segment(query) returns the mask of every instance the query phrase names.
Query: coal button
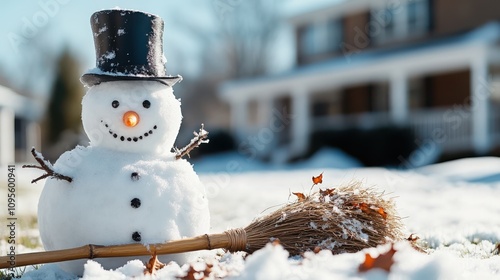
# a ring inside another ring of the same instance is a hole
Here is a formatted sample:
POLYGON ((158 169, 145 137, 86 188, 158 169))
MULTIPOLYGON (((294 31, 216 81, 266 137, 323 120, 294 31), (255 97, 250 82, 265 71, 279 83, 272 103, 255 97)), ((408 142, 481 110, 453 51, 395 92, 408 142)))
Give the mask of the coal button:
POLYGON ((140 233, 136 231, 136 233, 135 231, 132 235, 132 239, 137 242, 140 242, 141 241, 141 237, 140 233))
POLYGON ((140 176, 137 172, 133 172, 132 174, 131 172, 131 178, 134 182, 135 181, 139 180, 140 176))
POLYGON ((131 200, 131 206, 134 208, 139 208, 141 205, 141 200, 137 198, 135 198, 131 200))

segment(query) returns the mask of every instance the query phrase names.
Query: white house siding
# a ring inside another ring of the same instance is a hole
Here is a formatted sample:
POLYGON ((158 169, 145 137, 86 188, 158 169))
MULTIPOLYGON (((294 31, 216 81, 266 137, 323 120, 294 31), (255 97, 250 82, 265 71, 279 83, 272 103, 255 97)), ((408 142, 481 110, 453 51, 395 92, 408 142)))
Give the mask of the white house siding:
MULTIPOLYGON (((448 131, 454 134, 446 139, 453 142, 453 135, 462 135, 468 133, 469 142, 461 140, 461 145, 448 145, 445 149, 452 147, 463 149, 464 145, 480 154, 489 151, 493 144, 489 91, 490 85, 489 68, 497 64, 499 51, 496 46, 496 42, 500 37, 500 24, 489 24, 454 40, 442 42, 391 54, 379 55, 375 52, 367 52, 347 58, 341 57, 327 63, 302 67, 281 75, 250 80, 229 82, 222 86, 220 95, 231 104, 233 127, 239 139, 252 130, 246 125, 245 107, 249 100, 276 99, 288 94, 292 99, 292 112, 294 116, 291 126, 291 137, 287 152, 291 157, 302 153, 307 147, 307 140, 315 121, 305 104, 310 104, 311 96, 318 92, 369 83, 389 83, 389 115, 393 123, 400 124, 408 123, 418 127, 420 132, 427 131, 421 127, 426 123, 429 131, 442 131, 430 129, 435 123, 435 118, 440 118, 440 126, 444 126, 443 116, 419 114, 412 116, 409 110, 408 85, 411 77, 451 72, 458 69, 470 69, 472 109, 461 130, 444 129, 444 134, 448 131)), ((366 119, 374 119, 369 115, 366 119)), ((427 134, 422 137, 432 137, 427 134)))
POLYGON ((0 167, 17 162, 15 161, 26 161, 30 156, 30 150, 32 146, 40 147, 40 134, 37 122, 41 114, 41 109, 39 105, 32 100, 22 96, 5 87, 0 86, 0 167), (22 137, 23 139, 16 139, 16 126, 15 128, 16 119, 23 124, 21 130, 17 132, 17 137, 22 137), (16 149, 16 141, 24 144, 16 149))

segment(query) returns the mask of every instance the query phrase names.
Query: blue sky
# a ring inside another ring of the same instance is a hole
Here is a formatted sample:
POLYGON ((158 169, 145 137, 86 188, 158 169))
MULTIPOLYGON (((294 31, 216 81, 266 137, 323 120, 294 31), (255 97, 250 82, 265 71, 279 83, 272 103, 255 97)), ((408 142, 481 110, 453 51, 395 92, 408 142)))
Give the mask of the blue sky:
MULTIPOLYGON (((0 21, 0 75, 5 76, 13 86, 40 94, 45 94, 52 78, 50 71, 43 71, 44 57, 49 59, 58 54, 64 47, 68 47, 80 60, 83 73, 86 69, 94 67, 95 62, 93 41, 90 28, 89 18, 93 12, 118 6, 122 8, 142 10, 161 16, 165 20, 164 49, 168 61, 167 68, 169 73, 187 76, 200 74, 198 70, 198 55, 203 47, 198 43, 196 38, 183 26, 183 22, 191 22, 195 26, 206 28, 217 28, 218 18, 212 15, 219 15, 218 10, 220 6, 230 8, 241 0, 223 0, 147 1, 94 1, 60 0, 18 1, 11 0, 2 2, 0 21), (45 55, 39 55, 41 49, 45 55)), ((284 14, 289 14, 323 5, 327 3, 339 2, 339 0, 316 0, 312 1, 294 0, 282 0, 280 5, 284 14)), ((282 51, 276 59, 279 68, 286 68, 292 63, 293 55, 290 51, 282 51)), ((286 33, 280 38, 280 42, 286 45, 289 41, 291 35, 286 33)))

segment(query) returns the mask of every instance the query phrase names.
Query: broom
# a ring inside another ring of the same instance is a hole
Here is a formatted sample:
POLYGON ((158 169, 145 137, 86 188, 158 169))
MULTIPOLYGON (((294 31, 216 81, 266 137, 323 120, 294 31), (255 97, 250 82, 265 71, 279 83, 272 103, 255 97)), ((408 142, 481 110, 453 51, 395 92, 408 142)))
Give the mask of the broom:
POLYGON ((11 256, 0 257, 0 268, 8 268, 29 265, 83 259, 141 256, 145 255, 182 253, 199 250, 225 249, 232 252, 241 251, 251 253, 263 247, 269 242, 278 241, 292 256, 301 254, 307 251, 315 251, 325 249, 331 250, 335 254, 350 252, 355 252, 389 242, 394 242, 402 239, 400 219, 391 200, 385 200, 382 195, 371 189, 361 188, 357 181, 347 186, 336 189, 321 190, 309 196, 299 193, 293 193, 298 197, 298 201, 289 204, 265 216, 255 220, 245 228, 233 229, 217 234, 207 234, 195 237, 155 244, 134 244, 103 246, 91 244, 75 248, 53 251, 22 254, 11 256))

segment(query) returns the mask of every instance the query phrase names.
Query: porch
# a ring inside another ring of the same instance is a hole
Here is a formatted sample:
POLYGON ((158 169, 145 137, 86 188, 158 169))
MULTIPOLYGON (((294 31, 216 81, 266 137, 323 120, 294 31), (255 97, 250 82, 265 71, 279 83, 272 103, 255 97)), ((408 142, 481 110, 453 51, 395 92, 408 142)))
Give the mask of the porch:
MULTIPOLYGON (((439 145, 443 153, 457 152, 471 150, 473 146, 472 129, 472 114, 470 106, 444 108, 425 109, 414 111, 409 114, 408 122, 406 126, 410 127, 415 137, 416 144, 426 141, 430 141, 439 145)), ((341 130, 350 128, 371 129, 383 127, 388 127, 394 124, 389 113, 384 112, 380 113, 366 113, 354 115, 321 117, 311 119, 311 134, 318 131, 330 130, 341 130)), ((500 143, 500 106, 495 105, 489 117, 488 123, 491 125, 491 137, 493 143, 500 143)))
POLYGON ((310 135, 319 129, 350 127, 367 128, 388 125, 402 125, 411 127, 416 136, 416 141, 434 139, 444 152, 470 150, 478 154, 487 154, 499 141, 500 119, 497 112, 500 91, 494 88, 495 81, 499 79, 500 51, 495 42, 500 36, 500 26, 495 24, 483 27, 461 37, 396 51, 370 51, 296 69, 287 74, 244 81, 226 83, 222 88, 221 94, 231 105, 232 130, 240 141, 266 128, 274 117, 271 111, 288 111, 291 117, 286 129, 280 130, 277 137, 268 143, 267 148, 261 150, 265 152, 278 150, 290 158, 303 154, 309 147, 310 135))

